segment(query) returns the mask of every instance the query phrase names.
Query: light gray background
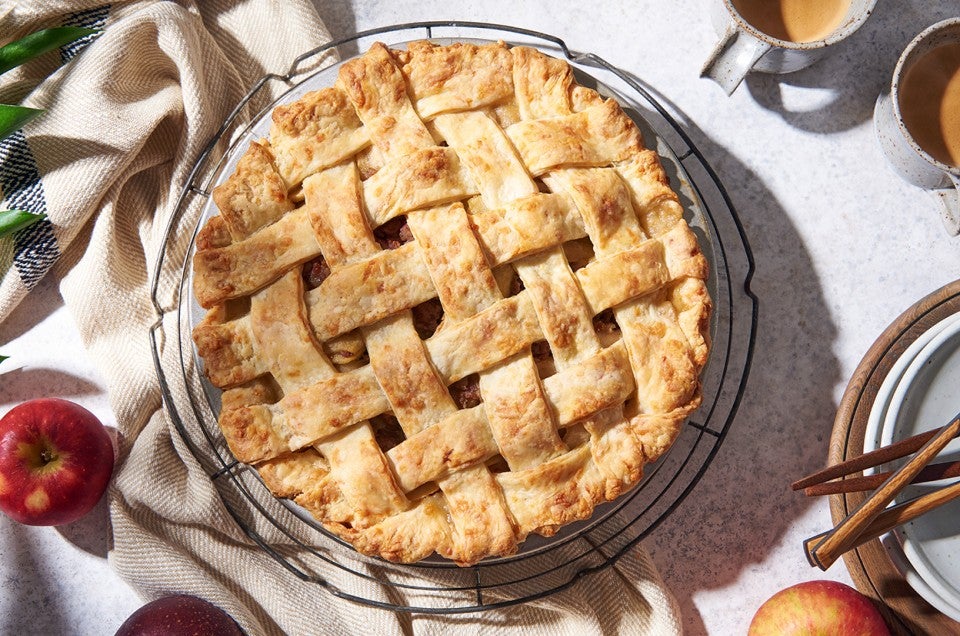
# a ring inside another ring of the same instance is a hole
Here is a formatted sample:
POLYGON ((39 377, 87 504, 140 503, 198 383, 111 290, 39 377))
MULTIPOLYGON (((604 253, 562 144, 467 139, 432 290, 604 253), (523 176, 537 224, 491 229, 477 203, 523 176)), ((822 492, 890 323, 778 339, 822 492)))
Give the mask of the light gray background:
MULTIPOLYGON (((593 52, 653 85, 687 117, 689 133, 727 187, 753 247, 757 269, 753 287, 761 301, 760 320, 753 371, 740 413, 703 481, 645 544, 682 607, 687 634, 743 634, 758 605, 780 587, 820 577, 850 582, 841 562, 825 573, 809 568, 801 551, 801 541, 831 525, 826 501, 810 501, 788 490, 788 483, 824 464, 836 405, 857 362, 886 325, 913 302, 958 277, 960 243, 945 234, 930 196, 900 181, 883 161, 870 120, 876 97, 888 84, 898 53, 923 26, 960 13, 957 0, 881 0, 863 29, 811 68, 786 76, 751 76, 730 99, 714 84, 697 76, 716 39, 708 18, 709 0, 606 2, 541 1, 471 2, 456 0, 317 2, 317 9, 335 38, 373 27, 413 21, 453 19, 498 22, 561 36, 572 49, 593 52)), ((23 527, 0 517, 0 633, 109 634, 142 602, 108 569, 109 523, 102 505, 90 517, 59 529, 23 527)), ((99 374, 86 359, 54 285, 46 280, 0 329, 4 353, 15 357, 0 380, 0 413, 29 398, 56 394, 84 403, 109 424, 114 423, 99 374)))

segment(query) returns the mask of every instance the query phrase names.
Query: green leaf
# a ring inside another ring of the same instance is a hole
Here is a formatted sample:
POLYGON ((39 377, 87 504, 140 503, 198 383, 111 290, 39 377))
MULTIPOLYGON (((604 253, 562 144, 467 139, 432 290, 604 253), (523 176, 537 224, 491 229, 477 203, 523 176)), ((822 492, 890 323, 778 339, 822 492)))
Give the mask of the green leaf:
POLYGON ((79 27, 58 27, 38 31, 6 45, 0 48, 0 75, 5 72, 45 53, 85 37, 99 32, 99 30, 79 27))
POLYGON ((9 358, 9 356, 0 355, 0 363, 1 363, 5 360, 9 358))
POLYGON ((27 123, 44 112, 44 110, 12 105, 0 104, 0 139, 3 139, 22 127, 27 123))
POLYGON ((0 212, 0 237, 2 237, 27 227, 37 222, 46 217, 46 214, 36 214, 20 210, 4 210, 0 212))

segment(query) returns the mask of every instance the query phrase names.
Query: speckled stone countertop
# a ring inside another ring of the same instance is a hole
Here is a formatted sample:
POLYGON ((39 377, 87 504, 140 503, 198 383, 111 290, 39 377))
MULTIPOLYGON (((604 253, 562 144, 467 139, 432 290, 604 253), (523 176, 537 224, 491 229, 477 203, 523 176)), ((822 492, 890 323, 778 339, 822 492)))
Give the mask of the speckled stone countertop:
MULTIPOLYGON (((870 120, 876 98, 887 87, 899 52, 921 28, 957 13, 955 0, 880 1, 874 14, 859 32, 811 68, 786 76, 751 75, 731 98, 698 73, 716 40, 706 9, 713 0, 690 0, 581 3, 564 0, 478 3, 452 0, 317 2, 318 10, 335 38, 370 28, 404 22, 453 19, 500 23, 546 32, 562 38, 572 50, 593 52, 652 85, 686 117, 688 132, 725 185, 743 223, 757 260, 753 288, 761 303, 753 370, 737 419, 703 479, 684 502, 644 543, 681 606, 687 634, 743 634, 755 609, 777 588, 818 577, 851 582, 841 562, 825 573, 811 568, 802 554, 801 540, 830 527, 827 501, 806 499, 788 490, 788 483, 824 464, 836 406, 856 364, 885 326, 915 301, 960 276, 960 240, 947 237, 930 196, 900 181, 884 162, 870 120)), ((28 528, 0 517, 0 634, 111 634, 142 601, 109 569, 110 525, 103 504, 87 518, 64 528, 28 528)), ((0 413, 33 396, 56 395, 80 401, 109 424, 115 423, 98 371, 87 361, 53 279, 47 279, 0 328, 3 353, 11 356, 0 379, 0 413)))

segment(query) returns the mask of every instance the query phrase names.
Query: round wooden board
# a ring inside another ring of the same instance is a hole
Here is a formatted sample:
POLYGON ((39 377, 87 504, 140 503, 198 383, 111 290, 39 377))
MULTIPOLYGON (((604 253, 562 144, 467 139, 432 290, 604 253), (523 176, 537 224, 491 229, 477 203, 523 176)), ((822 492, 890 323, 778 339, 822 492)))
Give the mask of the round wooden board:
MULTIPOLYGON (((862 454, 866 423, 881 383, 893 365, 911 343, 930 327, 949 315, 960 311, 960 281, 955 281, 927 296, 908 309, 891 323, 867 352, 853 374, 839 405, 831 438, 828 461, 831 465, 862 454)), ((894 634, 919 634, 960 635, 960 624, 941 613, 924 601, 905 580, 888 555, 879 538, 843 555, 844 560, 854 582, 859 590, 876 601, 894 634)), ((853 493, 829 497, 833 524, 838 523, 863 502, 869 493, 853 493)))

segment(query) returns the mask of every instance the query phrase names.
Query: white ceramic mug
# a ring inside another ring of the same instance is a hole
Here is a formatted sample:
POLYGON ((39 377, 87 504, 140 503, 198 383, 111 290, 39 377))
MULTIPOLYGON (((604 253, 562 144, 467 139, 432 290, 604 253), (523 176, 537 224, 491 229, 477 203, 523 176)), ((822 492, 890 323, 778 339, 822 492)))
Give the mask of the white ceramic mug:
POLYGON ((787 73, 796 71, 811 65, 825 54, 828 48, 853 34, 867 19, 872 13, 876 0, 852 0, 845 16, 834 30, 821 39, 807 42, 797 42, 779 39, 761 31, 746 20, 736 9, 732 0, 715 0, 712 4, 712 20, 720 39, 701 71, 701 77, 707 77, 717 82, 730 96, 748 73, 754 70, 767 73, 787 73))
POLYGON ((952 42, 960 42, 960 18, 952 18, 934 24, 923 31, 911 41, 900 56, 894 72, 890 92, 879 97, 874 110, 874 125, 881 148, 891 166, 906 181, 931 192, 941 203, 944 224, 951 235, 960 234, 960 167, 949 165, 938 160, 920 146, 907 129, 901 110, 901 90, 906 72, 916 60, 940 45, 952 42))

